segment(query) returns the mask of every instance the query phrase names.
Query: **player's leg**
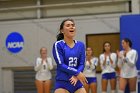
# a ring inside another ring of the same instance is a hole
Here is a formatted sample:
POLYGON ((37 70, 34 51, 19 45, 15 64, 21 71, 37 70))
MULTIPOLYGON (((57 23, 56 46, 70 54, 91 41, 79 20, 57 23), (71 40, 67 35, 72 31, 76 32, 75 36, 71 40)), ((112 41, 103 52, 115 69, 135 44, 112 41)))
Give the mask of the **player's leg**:
POLYGON ((107 79, 102 79, 102 93, 106 93, 107 89, 108 81, 107 79))
POLYGON ((124 93, 126 87, 127 81, 127 79, 123 78, 120 77, 119 80, 119 93, 124 93))
POLYGON ((54 93, 69 93, 67 90, 62 88, 57 88, 59 89, 56 89, 54 93))
POLYGON ((91 77, 89 81, 90 81, 89 85, 90 84, 91 93, 97 93, 97 78, 95 77, 91 77))
POLYGON ((89 84, 85 84, 84 87, 86 91, 86 93, 89 93, 89 84))
POLYGON ((129 93, 136 93, 136 87, 137 77, 133 77, 135 78, 129 78, 128 80, 129 84, 129 88, 131 92, 129 93))
POLYGON ((110 79, 111 91, 111 93, 115 93, 116 89, 116 79, 114 78, 112 79, 110 79))
POLYGON ((35 82, 37 89, 37 93, 43 93, 43 81, 36 80, 35 82))
POLYGON ((111 93, 115 93, 116 89, 116 73, 114 72, 110 74, 110 81, 111 89, 111 93))
POLYGON ((51 92, 51 87, 52 81, 50 80, 46 80, 44 83, 44 87, 45 93, 51 93, 50 90, 51 92))
POLYGON ((94 82, 90 84, 91 93, 97 93, 97 84, 98 83, 94 82))
POLYGON ((85 89, 86 88, 81 88, 76 91, 74 92, 77 93, 87 93, 85 89))
POLYGON ((107 87, 108 83, 109 75, 110 74, 106 73, 102 75, 102 82, 101 80, 102 86, 102 93, 106 93, 107 91, 107 87))

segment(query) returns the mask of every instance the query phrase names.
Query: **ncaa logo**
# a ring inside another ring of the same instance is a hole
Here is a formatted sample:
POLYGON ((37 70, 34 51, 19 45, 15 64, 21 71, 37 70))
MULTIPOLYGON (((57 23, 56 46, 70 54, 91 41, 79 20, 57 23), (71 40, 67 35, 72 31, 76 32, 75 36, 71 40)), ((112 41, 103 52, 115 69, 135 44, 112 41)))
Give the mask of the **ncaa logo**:
POLYGON ((23 49, 24 45, 24 40, 21 34, 17 32, 13 32, 9 34, 6 39, 6 47, 8 50, 9 51, 12 53, 17 53, 21 51, 23 49))

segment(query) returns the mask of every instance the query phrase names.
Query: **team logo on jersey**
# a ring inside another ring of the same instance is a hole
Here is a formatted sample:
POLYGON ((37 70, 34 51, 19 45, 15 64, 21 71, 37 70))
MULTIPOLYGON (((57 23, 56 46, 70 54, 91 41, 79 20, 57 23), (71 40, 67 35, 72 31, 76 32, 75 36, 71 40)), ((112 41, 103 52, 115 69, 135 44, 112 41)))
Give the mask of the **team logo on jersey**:
POLYGON ((8 50, 9 51, 12 53, 17 53, 21 51, 23 49, 24 45, 24 41, 23 37, 20 33, 16 32, 13 32, 9 34, 6 39, 6 47, 8 50))

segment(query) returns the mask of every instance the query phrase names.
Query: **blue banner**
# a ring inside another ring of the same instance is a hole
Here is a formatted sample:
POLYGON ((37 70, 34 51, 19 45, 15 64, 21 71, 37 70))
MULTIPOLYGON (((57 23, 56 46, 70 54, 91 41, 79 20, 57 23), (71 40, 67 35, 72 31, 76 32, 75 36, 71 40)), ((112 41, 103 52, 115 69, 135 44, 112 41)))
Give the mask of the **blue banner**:
POLYGON ((20 33, 16 32, 13 32, 11 33, 7 36, 5 44, 7 49, 8 49, 9 52, 14 53, 18 53, 23 49, 24 45, 24 39, 22 35, 20 33))
MULTIPOLYGON (((136 49, 138 52, 139 57, 137 62, 136 65, 138 70, 140 70, 140 15, 123 15, 125 16, 121 16, 120 21, 120 40, 122 40, 124 38, 129 38, 132 42, 133 43, 132 48, 136 49)), ((125 93, 129 93, 129 89, 128 86, 125 93)), ((140 87, 139 85, 138 87, 140 87)), ((140 91, 139 89, 138 91, 139 91, 140 91)), ((140 92, 139 92, 137 93, 140 93, 140 92)))

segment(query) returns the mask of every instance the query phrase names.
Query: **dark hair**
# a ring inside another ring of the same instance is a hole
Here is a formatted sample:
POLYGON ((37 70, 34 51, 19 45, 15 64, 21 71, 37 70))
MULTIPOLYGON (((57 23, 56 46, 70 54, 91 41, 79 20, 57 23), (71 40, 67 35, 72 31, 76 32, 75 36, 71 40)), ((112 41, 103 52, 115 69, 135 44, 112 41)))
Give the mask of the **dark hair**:
POLYGON ((66 21, 70 21, 74 23, 74 20, 72 19, 68 19, 70 18, 63 20, 60 26, 59 30, 59 34, 57 36, 57 41, 64 39, 64 36, 62 32, 61 31, 63 28, 66 21))
POLYGON ((86 49, 87 51, 87 48, 90 48, 93 52, 93 49, 91 47, 86 47, 86 49))
POLYGON ((132 41, 128 38, 124 38, 123 40, 127 43, 128 43, 130 48, 132 47, 132 41))
POLYGON ((111 47, 111 43, 109 41, 105 41, 103 44, 103 52, 105 52, 105 51, 104 47, 107 42, 111 47))

